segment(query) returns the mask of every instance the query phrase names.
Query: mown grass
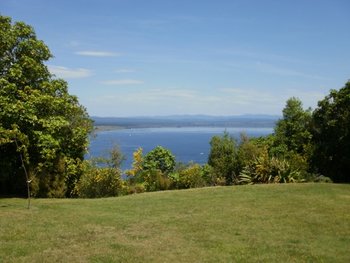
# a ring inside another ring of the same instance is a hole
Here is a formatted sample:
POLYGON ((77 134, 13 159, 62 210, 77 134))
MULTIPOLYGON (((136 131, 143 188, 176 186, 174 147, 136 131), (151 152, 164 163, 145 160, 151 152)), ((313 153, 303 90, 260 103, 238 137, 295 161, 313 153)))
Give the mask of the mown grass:
POLYGON ((114 198, 96 199, 34 199, 30 210, 26 210, 26 199, 0 199, 0 262, 350 262, 350 185, 322 184, 289 184, 287 185, 264 185, 223 187, 149 193, 114 198))

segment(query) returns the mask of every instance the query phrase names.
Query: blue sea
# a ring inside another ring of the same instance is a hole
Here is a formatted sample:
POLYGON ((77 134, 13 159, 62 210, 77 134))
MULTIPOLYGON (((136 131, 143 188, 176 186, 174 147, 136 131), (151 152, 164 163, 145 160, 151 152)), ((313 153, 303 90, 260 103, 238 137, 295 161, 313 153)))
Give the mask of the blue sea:
POLYGON ((133 152, 141 146, 145 154, 154 148, 159 145, 168 149, 176 156, 176 161, 186 163, 192 161, 204 165, 207 161, 210 148, 209 142, 214 135, 222 135, 226 131, 235 138, 239 139, 240 134, 244 132, 250 137, 264 136, 272 133, 274 128, 233 128, 211 127, 189 127, 167 128, 147 128, 127 129, 105 130, 97 131, 95 136, 91 137, 90 142, 89 152, 86 156, 87 158, 96 157, 108 157, 108 152, 114 145, 118 145, 126 158, 122 166, 122 170, 131 168, 133 152))

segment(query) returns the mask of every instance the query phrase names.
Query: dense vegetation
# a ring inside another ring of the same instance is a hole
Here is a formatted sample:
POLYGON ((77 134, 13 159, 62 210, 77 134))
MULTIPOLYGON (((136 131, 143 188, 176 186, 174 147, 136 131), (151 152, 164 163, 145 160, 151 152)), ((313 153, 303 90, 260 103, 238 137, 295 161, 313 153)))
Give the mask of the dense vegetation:
MULTIPOLYGON (((79 187, 76 192, 77 196, 92 197, 109 196, 112 190, 107 187, 100 187, 96 185, 112 185, 98 178, 110 179, 112 174, 119 176, 116 185, 120 188, 115 192, 119 195, 137 192, 192 188, 208 186, 267 183, 327 182, 349 182, 350 178, 349 129, 350 81, 339 91, 331 91, 332 100, 328 96, 320 102, 316 110, 304 110, 300 100, 293 97, 288 100, 283 111, 283 116, 276 124, 274 133, 266 137, 254 138, 249 138, 243 134, 238 141, 225 132, 222 136, 214 136, 210 142, 211 147, 208 162, 204 167, 194 163, 183 164, 175 162, 175 158, 170 151, 159 146, 144 156, 141 148, 134 152, 134 160, 132 168, 124 173, 128 177, 122 181, 121 177, 123 173, 118 166, 102 168, 96 165, 83 173, 79 185, 89 177, 95 178, 89 181, 92 189, 105 189, 105 192, 92 190, 88 193, 79 192, 79 187), (335 117, 330 117, 331 113, 335 117)), ((109 163, 119 163, 121 154, 118 148, 114 148, 109 163)))
POLYGON ((236 140, 226 133, 221 136, 214 136, 210 142, 211 147, 208 163, 203 166, 193 163, 184 164, 176 162, 175 157, 169 150, 159 146, 144 156, 141 148, 135 152, 133 165, 129 171, 121 171, 120 166, 124 156, 117 147, 111 150, 111 158, 86 161, 82 160, 88 143, 88 136, 92 129, 92 123, 85 109, 79 103, 76 97, 69 94, 66 82, 53 76, 44 64, 51 56, 49 49, 43 42, 37 39, 33 29, 24 23, 11 23, 11 19, 0 16, 0 86, 0 190, 2 195, 13 195, 22 196, 31 191, 31 195, 39 197, 93 197, 114 196, 137 192, 191 188, 207 186, 265 183, 281 183, 319 181, 350 182, 350 81, 340 90, 331 90, 329 95, 319 103, 315 110, 303 109, 301 101, 293 97, 288 100, 283 111, 283 116, 276 124, 274 134, 264 137, 251 139, 242 134, 240 140, 236 140))
POLYGON ((79 167, 88 144, 88 135, 92 128, 92 123, 85 109, 79 103, 77 98, 68 93, 67 83, 63 80, 54 78, 44 63, 52 56, 47 46, 41 41, 37 39, 33 28, 21 22, 11 24, 11 18, 0 16, 0 155, 0 190, 2 195, 26 195, 26 181, 29 185, 33 195, 44 197, 57 197, 70 196, 80 175, 79 167))

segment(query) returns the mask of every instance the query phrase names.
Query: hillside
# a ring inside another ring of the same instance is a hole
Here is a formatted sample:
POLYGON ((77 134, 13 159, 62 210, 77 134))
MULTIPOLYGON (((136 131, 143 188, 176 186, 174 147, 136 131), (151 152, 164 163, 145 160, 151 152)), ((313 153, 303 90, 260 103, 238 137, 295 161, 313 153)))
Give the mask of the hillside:
POLYGON ((175 115, 173 116, 159 116, 137 117, 92 117, 96 126, 116 126, 126 128, 134 128, 157 127, 274 127, 276 122, 281 116, 269 115, 249 115, 227 116, 190 115, 175 115))
POLYGON ((34 199, 30 210, 26 210, 26 199, 0 199, 0 262, 243 262, 349 262, 350 232, 350 185, 324 184, 279 184, 277 185, 262 185, 206 188, 189 190, 148 193, 116 198, 94 199, 34 199))

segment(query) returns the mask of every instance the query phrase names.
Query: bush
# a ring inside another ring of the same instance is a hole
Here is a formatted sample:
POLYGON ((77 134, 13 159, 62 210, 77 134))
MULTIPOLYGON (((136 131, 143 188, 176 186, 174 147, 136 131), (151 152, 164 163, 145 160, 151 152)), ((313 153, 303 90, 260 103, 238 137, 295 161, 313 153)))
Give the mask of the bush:
POLYGON ((125 191, 127 194, 131 194, 142 193, 146 191, 146 188, 144 183, 131 183, 133 184, 128 184, 125 191))
POLYGON ((181 189, 192 188, 202 187, 206 186, 206 182, 204 178, 203 177, 203 172, 202 167, 198 164, 193 164, 181 171, 179 173, 178 187, 181 189))
POLYGON ((124 182, 121 178, 121 171, 118 169, 109 167, 101 168, 96 167, 85 161, 85 169, 80 179, 75 188, 76 192, 79 197, 88 198, 95 198, 102 197, 117 196, 123 194, 125 191, 124 182))
POLYGON ((70 193, 74 187, 74 178, 80 176, 78 169, 79 163, 81 163, 81 159, 74 160, 70 158, 65 158, 61 156, 60 158, 56 158, 55 163, 53 167, 47 167, 43 166, 34 173, 33 171, 30 184, 31 190, 31 195, 35 197, 61 198, 66 197, 71 197, 70 193), (76 169, 71 169, 74 165, 76 169))
POLYGON ((286 183, 299 182, 303 181, 301 174, 298 170, 294 169, 287 160, 274 157, 269 158, 268 153, 266 148, 263 153, 254 160, 245 166, 241 172, 238 179, 239 183, 244 184, 267 183, 286 183))
POLYGON ((236 142, 234 138, 230 136, 226 131, 222 136, 215 136, 211 138, 210 145, 210 151, 208 159, 208 164, 214 169, 214 173, 220 177, 224 177, 227 184, 231 184, 235 183, 237 176, 239 172, 238 168, 239 168, 237 161, 237 151, 236 142))
POLYGON ((240 174, 241 170, 253 160, 263 153, 267 146, 265 146, 266 142, 262 142, 262 138, 258 139, 250 139, 246 134, 242 133, 241 135, 240 142, 237 152, 237 160, 238 170, 240 174))
POLYGON ((154 191, 167 190, 170 188, 171 184, 171 180, 159 170, 157 169, 148 169, 150 170, 145 170, 141 172, 139 178, 138 178, 144 186, 146 191, 154 191))
POLYGON ((216 173, 215 169, 208 164, 205 164, 202 168, 202 177, 205 181, 207 186, 211 186, 222 185, 220 186, 226 185, 226 182, 225 177, 222 176, 216 173))

